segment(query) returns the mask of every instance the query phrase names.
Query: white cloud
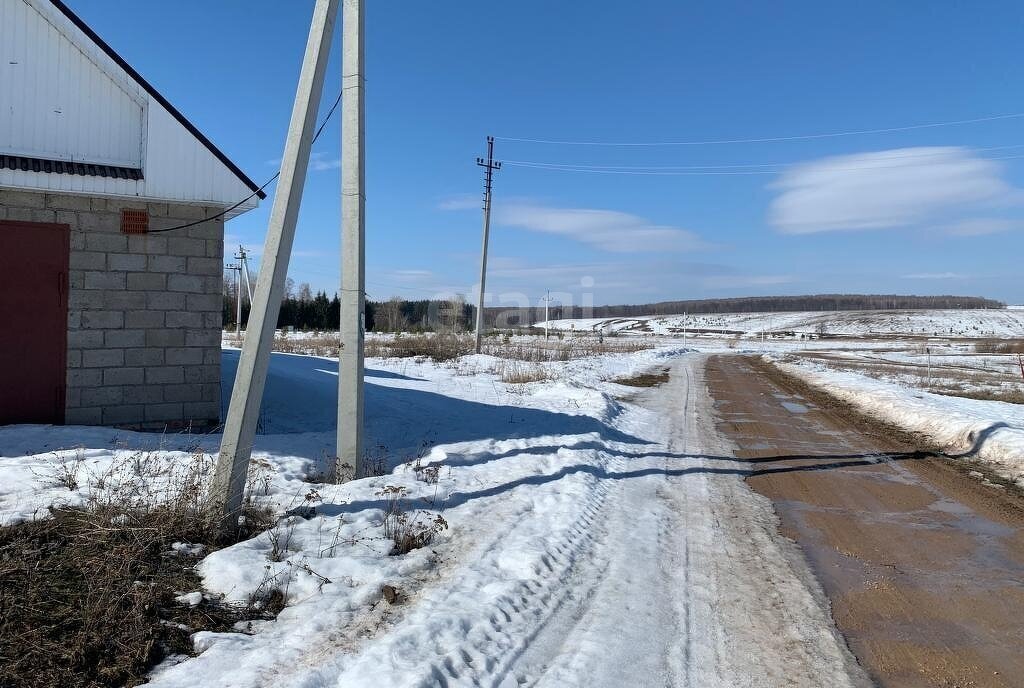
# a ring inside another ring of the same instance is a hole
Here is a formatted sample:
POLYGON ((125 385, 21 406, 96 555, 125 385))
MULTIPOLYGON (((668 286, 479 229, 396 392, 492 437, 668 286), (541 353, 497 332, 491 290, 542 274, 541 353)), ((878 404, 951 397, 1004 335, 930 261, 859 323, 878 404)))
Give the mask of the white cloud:
POLYGON ((702 286, 709 289, 740 289, 752 287, 788 284, 795 282, 796 278, 791 275, 740 275, 726 274, 706 277, 701 280, 702 286))
POLYGON ((341 168, 341 161, 340 157, 329 157, 325 152, 317 152, 311 154, 309 166, 312 171, 324 171, 341 168))
POLYGON ((482 209, 482 197, 474 195, 463 194, 443 200, 438 204, 438 208, 442 210, 457 210, 482 209))
POLYGON ((954 280, 965 279, 969 276, 963 274, 948 272, 939 272, 937 273, 916 273, 904 275, 902 277, 903 279, 922 280, 954 280))
POLYGON ((782 191, 770 206, 770 222, 783 233, 800 234, 840 230, 858 230, 913 226, 933 219, 940 214, 967 208, 1007 203, 1019 196, 1019 192, 1001 178, 1001 168, 996 162, 975 156, 969 149, 958 147, 920 147, 831 157, 795 166, 786 172, 773 187, 782 191))
POLYGON ((945 232, 950 235, 959 236, 980 236, 1010 231, 1024 228, 1024 222, 1017 220, 1013 220, 994 218, 975 218, 960 221, 945 227, 945 232))
POLYGON ((385 274, 392 279, 410 282, 417 282, 434 278, 434 272, 429 270, 421 269, 394 269, 385 274))
MULTIPOLYGON (((341 168, 341 161, 340 157, 328 157, 328 154, 324 152, 314 152, 310 154, 309 169, 313 171, 323 171, 341 168)), ((273 167, 280 168, 282 160, 279 158, 266 160, 266 164, 273 167)))
POLYGON ((495 205, 495 221, 501 224, 518 227, 531 231, 553 234, 576 240, 606 251, 618 253, 678 251, 696 250, 708 247, 698 235, 690 231, 672 226, 654 224, 641 217, 624 212, 599 209, 573 208, 556 208, 525 203, 495 205))

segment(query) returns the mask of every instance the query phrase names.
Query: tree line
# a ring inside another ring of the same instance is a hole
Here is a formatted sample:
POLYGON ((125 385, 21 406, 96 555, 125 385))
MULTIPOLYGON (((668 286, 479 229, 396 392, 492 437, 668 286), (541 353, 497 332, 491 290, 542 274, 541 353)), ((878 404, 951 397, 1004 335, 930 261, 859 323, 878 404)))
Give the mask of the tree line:
MULTIPOLYGON (((365 326, 368 331, 388 332, 411 331, 467 331, 475 325, 475 308, 467 304, 461 295, 449 300, 426 299, 422 300, 404 300, 396 296, 386 301, 365 301, 365 326)), ((340 321, 340 299, 337 293, 330 299, 324 291, 313 292, 308 282, 296 286, 293 279, 288 278, 276 325, 277 329, 314 330, 338 330, 340 321)), ((238 300, 239 286, 234 276, 227 276, 224 281, 222 315, 225 329, 235 329, 238 300)), ((243 285, 241 319, 243 328, 248 324, 250 304, 243 285)))

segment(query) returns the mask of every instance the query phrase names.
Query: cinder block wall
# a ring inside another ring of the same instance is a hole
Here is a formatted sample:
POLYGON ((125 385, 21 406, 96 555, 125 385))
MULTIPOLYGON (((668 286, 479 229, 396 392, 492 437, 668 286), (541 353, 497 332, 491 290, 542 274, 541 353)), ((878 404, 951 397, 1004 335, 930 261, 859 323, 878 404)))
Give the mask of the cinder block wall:
POLYGON ((124 208, 149 210, 151 231, 213 216, 219 209, 177 204, 147 203, 93 197, 0 190, 0 211, 6 219, 70 224, 70 243, 66 423, 116 425, 156 429, 187 424, 206 425, 220 421, 220 347, 222 323, 223 222, 219 219, 168 233, 125 235, 120 230, 120 211, 124 208))

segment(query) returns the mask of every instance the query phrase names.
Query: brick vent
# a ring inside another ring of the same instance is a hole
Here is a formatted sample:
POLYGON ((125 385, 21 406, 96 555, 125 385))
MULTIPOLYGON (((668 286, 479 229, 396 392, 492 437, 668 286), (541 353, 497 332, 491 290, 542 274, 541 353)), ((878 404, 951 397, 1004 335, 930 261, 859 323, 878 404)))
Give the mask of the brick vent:
POLYGON ((121 232, 125 234, 143 234, 148 233, 149 223, 149 215, 147 211, 143 210, 121 209, 121 232))

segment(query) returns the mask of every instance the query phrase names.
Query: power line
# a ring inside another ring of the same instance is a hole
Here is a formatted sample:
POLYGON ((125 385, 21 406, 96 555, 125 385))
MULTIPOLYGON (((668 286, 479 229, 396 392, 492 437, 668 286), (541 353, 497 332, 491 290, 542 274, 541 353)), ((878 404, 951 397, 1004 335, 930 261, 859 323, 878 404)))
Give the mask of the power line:
MULTIPOLYGON (((774 175, 784 172, 786 168, 799 166, 807 162, 780 163, 766 166, 772 169, 728 169, 733 166, 695 166, 691 169, 684 166, 678 167, 633 167, 599 166, 521 161, 504 161, 507 166, 561 172, 579 172, 583 173, 652 176, 729 176, 774 175)), ((925 167, 934 163, 926 161, 913 163, 845 166, 830 167, 835 171, 879 170, 912 167, 925 167)), ((984 157, 978 159, 992 161, 1021 159, 1024 155, 1008 155, 1004 156, 984 157)), ((921 157, 929 157, 943 153, 896 156, 890 159, 921 157)), ((1023 146, 1008 146, 1000 148, 1014 148, 1023 146)), ((761 167, 761 165, 750 165, 749 167, 761 167)), ((748 167, 741 164, 740 168, 748 167)))
POLYGON ((652 176, 712 176, 723 175, 727 176, 734 175, 771 175, 776 174, 777 170, 714 171, 676 171, 609 169, 596 169, 571 166, 563 166, 523 163, 514 163, 506 161, 507 165, 511 167, 530 168, 552 171, 589 173, 652 176))
MULTIPOLYGON (((542 161, 505 160, 505 164, 520 166, 554 167, 559 168, 563 167, 599 170, 637 170, 646 171, 707 170, 726 170, 752 168, 772 168, 789 167, 806 163, 808 161, 792 161, 765 163, 748 163, 705 165, 595 165, 579 163, 565 163, 542 161)), ((948 150, 933 150, 929 152, 912 152, 895 155, 888 155, 872 154, 875 160, 898 160, 910 158, 942 156, 948 154, 948 150)), ((985 152, 1024 148, 1024 144, 1007 145, 978 148, 973 148, 971 152, 985 152)))
POLYGON ((892 127, 799 135, 736 139, 650 142, 616 142, 559 140, 537 139, 521 137, 493 137, 497 140, 515 142, 556 145, 627 147, 692 146, 779 142, 889 133, 987 122, 1020 118, 1024 117, 1024 113, 1010 113, 977 118, 892 127))
MULTIPOLYGON (((192 227, 223 217, 247 202, 260 193, 280 176, 280 171, 278 171, 253 193, 219 213, 207 218, 167 228, 154 230, 149 230, 149 234, 168 232, 192 227)), ((340 92, 338 96, 320 125, 312 139, 311 143, 315 142, 320 136, 329 120, 330 120, 341 100, 342 95, 340 92)))

